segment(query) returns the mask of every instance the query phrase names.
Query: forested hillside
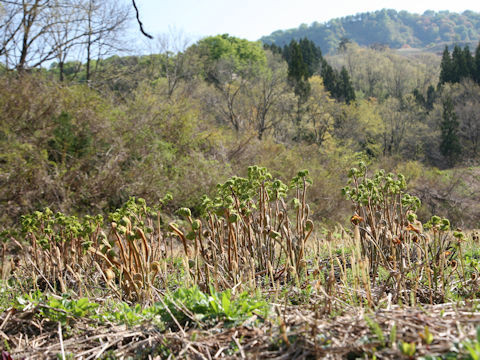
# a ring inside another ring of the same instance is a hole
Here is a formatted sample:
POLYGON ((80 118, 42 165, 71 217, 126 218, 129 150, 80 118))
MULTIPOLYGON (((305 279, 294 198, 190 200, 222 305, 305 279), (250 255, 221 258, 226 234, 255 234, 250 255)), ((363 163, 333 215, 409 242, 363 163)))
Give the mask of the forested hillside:
MULTIPOLYGON (((396 51, 385 46, 363 46, 347 38, 321 48, 309 37, 289 40, 283 46, 254 42, 224 34, 190 42, 174 31, 159 36, 137 51, 120 56, 132 3, 112 0, 0 1, 0 344, 1 360, 34 359, 299 359, 339 358, 424 359, 480 359, 480 111, 480 44, 441 46, 444 52, 396 51), (339 48, 329 55, 329 45, 339 48)), ((428 14, 433 19, 450 14, 428 14)))
MULTIPOLYGON (((478 184, 478 156, 480 149, 480 124, 475 105, 479 103, 480 89, 477 76, 463 76, 455 81, 443 78, 445 62, 431 53, 405 57, 388 50, 376 50, 348 43, 340 54, 323 58, 322 51, 307 39, 284 46, 263 48, 261 44, 224 35, 205 38, 177 53, 166 51, 143 56, 114 57, 86 62, 55 63, 48 69, 3 71, 1 77, 0 159, 2 195, 0 202, 3 221, 16 222, 19 215, 49 206, 61 210, 73 209, 77 212, 107 211, 118 206, 134 195, 157 201, 172 192, 171 210, 184 205, 196 210, 201 202, 201 195, 214 189, 216 184, 233 174, 242 174, 251 163, 266 166, 279 176, 289 178, 299 169, 309 168, 315 181, 311 191, 313 216, 326 224, 346 221, 348 212, 337 185, 344 182, 344 171, 352 162, 363 159, 375 167, 402 170, 424 204, 419 214, 426 218, 435 212, 444 214, 460 224, 478 226, 479 205, 471 198, 478 184)), ((480 53, 455 48, 446 61, 456 69, 460 58, 472 65, 473 75, 478 73, 480 53)))
MULTIPOLYGON (((289 41, 285 46, 265 45, 226 35, 209 36, 192 44, 177 34, 163 35, 150 44, 146 55, 105 56, 120 46, 131 8, 113 0, 96 4, 89 0, 67 6, 36 2, 23 7, 14 2, 3 4, 4 35, 1 47, 0 130, 0 216, 9 223, 17 223, 20 215, 48 206, 62 210, 71 209, 79 213, 116 208, 134 194, 156 202, 169 192, 173 194, 171 209, 182 206, 198 209, 202 194, 212 192, 217 183, 234 174, 243 174, 248 166, 255 164, 266 166, 282 178, 289 178, 300 168, 308 168, 316 179, 311 192, 314 216, 325 223, 345 222, 348 212, 339 190, 331 190, 344 181, 344 171, 354 160, 363 159, 374 167, 403 170, 424 202, 420 214, 425 217, 438 211, 463 224, 478 226, 478 206, 470 197, 478 172, 478 155, 480 151, 480 121, 476 107, 480 98, 480 46, 446 48, 442 57, 429 53, 418 52, 403 56, 388 48, 363 47, 352 41, 344 41, 334 55, 325 55, 330 47, 318 47, 315 37, 289 41), (59 26, 64 18, 70 19, 63 27, 59 26)), ((424 34, 437 26, 440 38, 432 37, 429 41, 444 41, 447 27, 458 30, 463 25, 466 30, 463 40, 472 40, 478 28, 477 15, 472 12, 457 14, 428 12, 422 16, 383 10, 378 12, 337 20, 319 28, 336 29, 335 24, 366 27, 379 34, 418 34, 405 28, 406 32, 384 31, 373 24, 395 28, 400 22, 424 28, 424 34)))
POLYGON ((264 43, 282 46, 289 43, 293 39, 297 40, 306 37, 315 42, 326 53, 334 52, 343 41, 353 41, 362 46, 387 46, 393 49, 405 47, 422 48, 434 47, 439 44, 448 44, 457 43, 468 44, 477 43, 480 38, 480 12, 466 11, 460 14, 446 11, 435 12, 427 11, 421 15, 402 11, 398 12, 390 9, 384 9, 379 11, 363 13, 331 20, 325 23, 314 22, 310 25, 303 24, 297 28, 285 30, 279 30, 261 38, 264 43))

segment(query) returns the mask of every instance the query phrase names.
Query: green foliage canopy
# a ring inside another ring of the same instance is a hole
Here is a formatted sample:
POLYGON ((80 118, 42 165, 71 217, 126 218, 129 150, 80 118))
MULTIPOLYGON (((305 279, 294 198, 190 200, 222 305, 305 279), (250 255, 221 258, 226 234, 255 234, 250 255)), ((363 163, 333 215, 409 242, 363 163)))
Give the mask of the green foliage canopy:
POLYGON ((266 55, 260 42, 253 42, 224 34, 220 35, 207 37, 201 40, 195 45, 192 48, 197 50, 204 64, 206 72, 207 80, 212 77, 212 70, 218 62, 228 62, 232 67, 234 72, 242 76, 259 71, 265 67, 267 63, 266 55))
POLYGON ((367 46, 383 44, 393 48, 399 48, 403 46, 418 47, 428 47, 435 43, 445 42, 450 43, 461 41, 462 43, 477 41, 480 36, 480 17, 478 13, 471 11, 466 11, 461 14, 444 11, 437 12, 427 11, 421 15, 402 11, 398 12, 391 9, 384 9, 373 12, 369 12, 333 19, 323 24, 315 22, 308 26, 304 24, 296 28, 285 30, 279 30, 261 38, 264 43, 282 46, 287 44, 293 39, 300 39, 306 37, 314 41, 316 45, 321 47, 325 53, 330 53, 336 50, 340 44, 345 42, 345 39, 350 39, 363 46, 367 46))

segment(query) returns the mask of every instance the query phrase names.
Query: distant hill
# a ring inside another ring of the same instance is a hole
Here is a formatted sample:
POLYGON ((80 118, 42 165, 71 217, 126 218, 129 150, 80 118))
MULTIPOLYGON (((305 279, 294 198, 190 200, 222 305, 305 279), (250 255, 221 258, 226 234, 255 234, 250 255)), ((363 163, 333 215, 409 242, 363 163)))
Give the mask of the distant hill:
POLYGON ((293 39, 300 39, 306 37, 316 43, 324 53, 332 52, 337 49, 342 39, 347 39, 355 42, 362 46, 385 45, 395 49, 412 47, 413 48, 428 48, 444 44, 458 43, 463 44, 477 44, 480 40, 480 13, 468 10, 460 14, 447 11, 434 12, 430 10, 421 15, 410 13, 406 11, 400 11, 383 9, 375 12, 370 12, 334 19, 322 24, 314 21, 310 26, 303 24, 296 28, 276 31, 269 35, 261 38, 261 42, 282 46, 288 43, 293 39))

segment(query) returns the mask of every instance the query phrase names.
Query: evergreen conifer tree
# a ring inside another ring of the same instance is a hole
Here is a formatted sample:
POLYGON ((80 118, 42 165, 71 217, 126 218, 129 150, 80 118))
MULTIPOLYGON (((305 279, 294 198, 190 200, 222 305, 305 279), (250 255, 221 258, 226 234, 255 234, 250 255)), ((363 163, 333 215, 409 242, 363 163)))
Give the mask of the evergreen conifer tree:
POLYGON ((348 72, 344 66, 343 66, 341 71, 340 73, 341 95, 344 99, 347 104, 348 104, 353 101, 355 101, 355 93, 349 76, 348 72))
POLYGON ((264 49, 269 50, 273 53, 276 54, 282 54, 282 49, 281 47, 276 45, 277 44, 271 43, 273 44, 265 44, 263 45, 264 49))
POLYGON ((338 98, 338 73, 324 60, 322 63, 321 77, 323 78, 323 81, 325 89, 331 93, 332 97, 338 98))
POLYGON ((436 94, 435 89, 433 85, 430 85, 427 90, 426 107, 427 110, 430 111, 434 108, 433 107, 435 100, 436 94))
POLYGON ((458 83, 463 79, 469 76, 469 72, 468 70, 464 52, 459 45, 455 45, 454 49, 452 52, 453 71, 452 76, 452 83, 458 83))
POLYGON ((306 39, 308 38, 302 38, 299 43, 303 58, 303 60, 307 66, 308 70, 309 77, 315 74, 319 69, 320 64, 323 60, 322 54, 320 48, 317 47, 313 41, 306 39))
POLYGON ((442 154, 449 161, 449 165, 453 165, 457 161, 459 156, 461 152, 461 145, 459 140, 458 133, 459 123, 457 119, 457 116, 454 110, 454 106, 451 98, 447 98, 443 103, 443 108, 442 121, 440 125, 441 131, 441 137, 440 150, 442 154))
POLYGON ((476 49, 475 54, 473 68, 473 78, 476 83, 480 85, 480 43, 479 43, 476 49))
POLYGON ((299 97, 301 101, 305 101, 308 97, 310 93, 310 85, 308 81, 309 76, 308 67, 306 63, 304 62, 302 52, 298 41, 292 40, 289 45, 284 48, 284 56, 287 62, 288 66, 288 78, 294 89, 295 94, 299 97))
POLYGON ((441 67, 439 83, 441 85, 445 83, 452 82, 454 77, 453 74, 454 71, 452 59, 449 52, 448 46, 445 46, 445 48, 442 57, 441 63, 441 67))
POLYGON ((426 101, 424 96, 420 92, 417 87, 413 90, 413 94, 418 105, 423 106, 421 107, 426 107, 426 101))
MULTIPOLYGON (((340 73, 329 65, 322 55, 321 49, 316 46, 314 42, 306 38, 302 38, 299 42, 292 40, 289 44, 284 46, 282 54, 288 65, 288 78, 290 83, 294 88, 295 93, 299 98, 300 103, 304 103, 310 94, 310 84, 307 80, 320 70, 320 74, 323 79, 324 87, 335 99, 344 101, 348 103, 355 100, 355 94, 351 80, 347 70, 343 67, 340 73)), ((272 46, 267 47, 272 48, 272 46)))
POLYGON ((465 77, 474 79, 474 59, 468 45, 467 44, 464 48, 463 52, 464 62, 465 60, 466 72, 465 77))

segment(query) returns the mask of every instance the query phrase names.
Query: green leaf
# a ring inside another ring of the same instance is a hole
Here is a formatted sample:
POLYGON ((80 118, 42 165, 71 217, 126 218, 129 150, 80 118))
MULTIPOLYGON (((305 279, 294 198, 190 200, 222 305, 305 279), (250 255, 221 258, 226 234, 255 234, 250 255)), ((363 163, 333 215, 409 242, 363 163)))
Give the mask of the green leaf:
POLYGON ((223 310, 227 316, 230 312, 231 301, 230 300, 230 295, 229 291, 224 291, 222 294, 221 302, 223 310))
POLYGON ((392 345, 395 344, 397 336, 397 330, 396 323, 394 323, 391 329, 389 338, 390 344, 390 346, 394 346, 392 345))

